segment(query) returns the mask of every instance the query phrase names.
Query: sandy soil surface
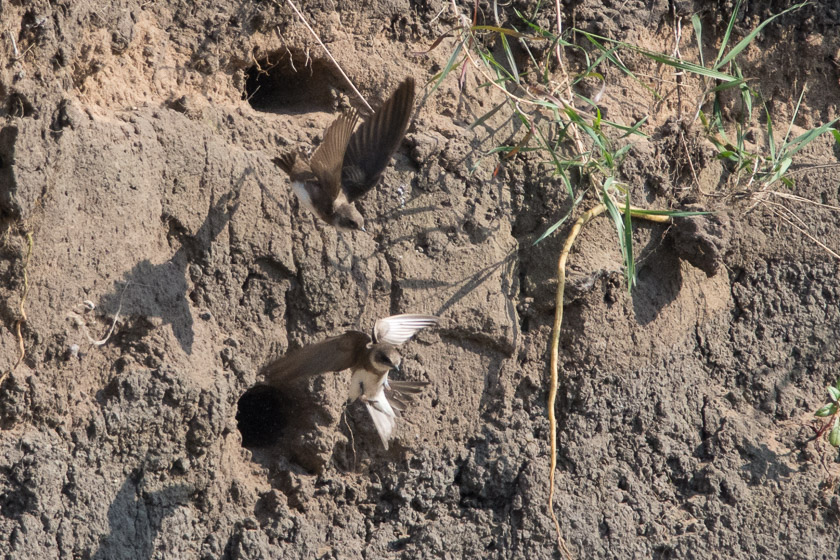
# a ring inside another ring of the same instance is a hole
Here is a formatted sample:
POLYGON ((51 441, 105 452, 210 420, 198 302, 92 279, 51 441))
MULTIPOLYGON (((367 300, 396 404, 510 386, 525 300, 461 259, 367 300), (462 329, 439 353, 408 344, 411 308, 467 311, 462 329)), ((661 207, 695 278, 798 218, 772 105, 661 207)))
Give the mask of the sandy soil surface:
MULTIPOLYGON (((359 202, 369 232, 338 234, 303 209, 271 159, 284 150, 314 145, 338 110, 361 103, 285 2, 118 0, 104 3, 36 0, 0 2, 0 221, 0 370, 7 372, 0 390, 0 556, 11 559, 76 558, 560 558, 548 508, 548 342, 555 310, 556 263, 568 226, 535 247, 532 241, 570 209, 565 188, 532 151, 507 161, 499 173, 493 148, 521 140, 522 131, 503 110, 470 128, 503 97, 473 70, 459 92, 460 65, 433 93, 427 84, 453 54, 451 38, 423 57, 417 55, 459 22, 450 2, 431 0, 308 1, 304 14, 364 96, 375 107, 409 74, 422 85, 414 121, 378 188, 359 202), (245 399, 245 406, 283 436, 270 446, 244 448, 237 420, 241 397, 259 382, 260 367, 288 350, 354 328, 369 330, 378 317, 407 312, 434 313, 443 321, 404 346, 401 378, 431 383, 400 420, 391 450, 385 452, 361 403, 344 406, 349 372, 316 377, 284 404, 295 422, 275 422, 271 399, 245 399), (26 357, 18 363, 18 323, 26 357)), ((653 208, 714 210, 717 214, 668 226, 637 223, 638 287, 628 296, 612 222, 603 216, 585 227, 571 256, 560 359, 556 513, 569 546, 577 558, 836 558, 840 552, 837 450, 814 438, 814 413, 840 371, 840 265, 814 239, 840 252, 840 218, 829 209, 767 195, 757 206, 755 193, 735 182, 692 114, 701 84, 630 51, 621 54, 638 81, 612 66, 600 102, 607 119, 628 124, 649 117, 617 171, 638 204, 653 208), (779 218, 777 203, 790 207, 814 240, 779 218)), ((784 133, 804 85, 808 87, 794 125, 795 135, 840 116, 840 9, 819 1, 769 24, 737 60, 784 133)), ((681 55, 697 60, 690 14, 700 13, 708 59, 721 42, 734 2, 579 1, 564 6, 565 24, 671 55, 679 27, 681 55)), ((840 206, 840 149, 829 134, 800 151, 790 174, 796 186, 774 188, 827 205, 840 206)), ((788 2, 747 2, 733 32, 739 39, 788 2)), ((531 13, 535 1, 499 6, 501 23, 521 26, 512 8, 531 13)), ((557 30, 551 1, 534 18, 547 29, 557 30)), ((581 71, 584 51, 569 49, 569 72, 581 71)), ((493 25, 493 3, 479 2, 481 22, 493 25)), ((760 147, 765 125, 759 120, 749 139, 760 147)), ((579 34, 569 39, 592 53, 592 45, 579 34)))

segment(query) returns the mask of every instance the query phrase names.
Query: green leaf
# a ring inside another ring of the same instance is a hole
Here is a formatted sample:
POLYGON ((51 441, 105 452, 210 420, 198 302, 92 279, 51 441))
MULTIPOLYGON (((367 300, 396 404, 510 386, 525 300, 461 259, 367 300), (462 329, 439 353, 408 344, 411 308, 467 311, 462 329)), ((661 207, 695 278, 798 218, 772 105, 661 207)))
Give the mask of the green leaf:
POLYGON ((825 417, 833 415, 837 409, 837 405, 830 403, 825 405, 819 409, 815 412, 815 416, 820 417, 825 417))
POLYGON ((828 388, 828 392, 831 397, 832 401, 836 403, 838 401, 840 401, 840 389, 839 391, 836 387, 830 386, 828 388))
POLYGON ((724 82, 738 82, 742 81, 735 77, 715 69, 709 69, 699 65, 671 57, 670 56, 645 50, 628 44, 628 48, 631 48, 650 59, 677 69, 724 82))
POLYGON ((722 83, 713 88, 709 90, 709 93, 716 93, 731 89, 737 87, 741 87, 745 84, 744 80, 735 78, 731 81, 722 83))
POLYGON ((834 426, 830 432, 829 437, 829 442, 832 446, 836 447, 840 447, 840 426, 834 426))
POLYGON ((767 183, 769 185, 775 182, 781 178, 785 173, 791 164, 792 160, 789 156, 780 163, 778 168, 770 179, 767 183))

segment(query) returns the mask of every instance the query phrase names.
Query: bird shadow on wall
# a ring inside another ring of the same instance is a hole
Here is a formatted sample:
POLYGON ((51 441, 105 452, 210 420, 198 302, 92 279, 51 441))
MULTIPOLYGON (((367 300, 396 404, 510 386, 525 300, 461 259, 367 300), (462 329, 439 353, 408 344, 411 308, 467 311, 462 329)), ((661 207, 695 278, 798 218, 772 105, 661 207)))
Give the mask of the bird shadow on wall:
POLYGON ((194 285, 202 277, 201 268, 206 264, 214 241, 227 225, 239 204, 239 190, 246 176, 253 171, 249 168, 245 170, 233 190, 220 197, 210 208, 205 220, 195 234, 190 234, 173 216, 164 216, 168 226, 167 236, 171 244, 180 242, 180 247, 166 262, 155 264, 146 259, 139 262, 125 274, 123 280, 116 282, 113 292, 105 295, 100 302, 100 308, 109 315, 117 315, 139 319, 131 325, 130 338, 142 338, 155 328, 170 324, 175 338, 186 353, 191 354, 194 340, 193 319, 189 297, 195 305, 199 303, 198 289, 191 291, 186 275, 193 264, 197 266, 198 278, 192 278, 194 285), (149 317, 158 317, 162 321, 149 321, 149 317))
POLYGON ((110 560, 126 558, 135 560, 152 558, 155 550, 155 542, 164 520, 180 507, 188 504, 193 489, 187 485, 177 484, 156 492, 147 492, 142 489, 144 473, 142 469, 135 469, 127 477, 109 506, 107 515, 110 532, 101 538, 98 549, 91 557, 92 560, 110 560))

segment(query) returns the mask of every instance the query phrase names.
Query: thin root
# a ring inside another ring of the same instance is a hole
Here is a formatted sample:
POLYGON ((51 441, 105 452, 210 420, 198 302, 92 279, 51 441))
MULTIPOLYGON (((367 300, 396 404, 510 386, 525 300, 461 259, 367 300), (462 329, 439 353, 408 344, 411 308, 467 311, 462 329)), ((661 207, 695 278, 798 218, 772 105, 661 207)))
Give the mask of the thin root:
POLYGON ((22 324, 27 321, 27 316, 25 310, 25 305, 29 290, 28 273, 28 268, 34 242, 32 232, 26 232, 25 236, 27 240, 27 250, 24 262, 23 271, 24 287, 21 296, 19 307, 20 318, 16 321, 15 326, 16 334, 20 353, 16 362, 10 370, 3 373, 0 377, 0 387, 5 380, 6 377, 15 371, 22 362, 25 356, 25 345, 22 333, 22 324))
MULTIPOLYGON (((601 202, 579 217, 569 232, 559 257, 557 267, 557 275, 558 281, 555 305, 555 317, 552 329, 550 352, 550 383, 548 401, 548 410, 550 445, 550 462, 548 508, 556 529, 559 547, 567 559, 573 558, 561 534, 561 529, 553 508, 555 488, 555 474, 557 463, 557 429, 555 411, 555 407, 558 385, 558 366, 559 338, 563 315, 564 292, 566 277, 566 264, 572 247, 583 226, 606 210, 606 206, 601 202)), ((630 208, 631 216, 659 223, 669 222, 670 218, 665 215, 653 215, 641 213, 643 209, 635 208, 630 208)), ((619 207, 620 211, 624 212, 624 208, 619 207)))

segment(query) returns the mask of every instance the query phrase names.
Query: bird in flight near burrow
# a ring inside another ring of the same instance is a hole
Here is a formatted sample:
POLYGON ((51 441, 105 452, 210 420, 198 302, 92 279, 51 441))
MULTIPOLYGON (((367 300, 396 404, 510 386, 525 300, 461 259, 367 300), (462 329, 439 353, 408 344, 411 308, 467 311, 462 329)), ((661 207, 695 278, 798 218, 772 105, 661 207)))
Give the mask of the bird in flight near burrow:
POLYGON ((420 393, 428 382, 398 381, 388 379, 390 369, 399 369, 401 357, 396 349, 422 329, 438 324, 439 317, 419 314, 402 314, 376 320, 372 336, 359 331, 350 331, 298 349, 268 364, 262 370, 267 384, 280 388, 294 381, 327 372, 338 372, 350 368, 352 373, 348 396, 349 401, 360 400, 364 403, 386 450, 392 437, 396 417, 403 411, 414 396, 420 393))
POLYGON ((329 224, 340 229, 365 231, 363 218, 353 203, 376 185, 405 134, 412 111, 414 99, 414 79, 409 77, 403 81, 390 97, 367 119, 353 132, 359 117, 354 109, 343 113, 326 128, 323 139, 310 158, 297 151, 289 151, 273 159, 274 163, 289 175, 292 187, 299 200, 320 218, 329 224))

